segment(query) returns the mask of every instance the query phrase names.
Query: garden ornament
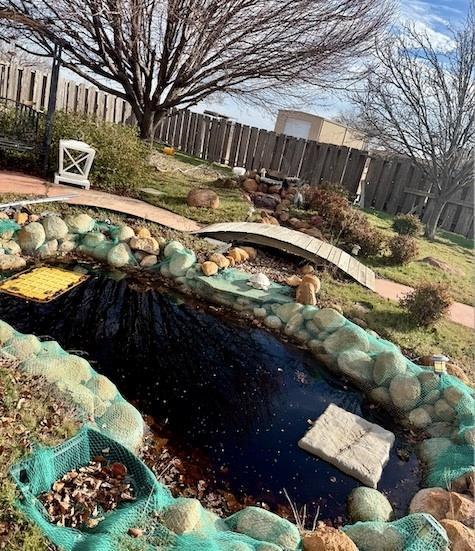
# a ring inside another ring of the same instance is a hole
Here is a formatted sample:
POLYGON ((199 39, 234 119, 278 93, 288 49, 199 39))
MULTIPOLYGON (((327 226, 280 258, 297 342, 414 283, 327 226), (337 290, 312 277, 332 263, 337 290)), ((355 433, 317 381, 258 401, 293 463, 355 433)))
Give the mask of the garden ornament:
POLYGON ((248 281, 248 285, 249 285, 257 289, 259 289, 267 291, 270 287, 271 283, 269 279, 265 274, 261 273, 256 273, 258 274, 253 274, 249 277, 248 281))

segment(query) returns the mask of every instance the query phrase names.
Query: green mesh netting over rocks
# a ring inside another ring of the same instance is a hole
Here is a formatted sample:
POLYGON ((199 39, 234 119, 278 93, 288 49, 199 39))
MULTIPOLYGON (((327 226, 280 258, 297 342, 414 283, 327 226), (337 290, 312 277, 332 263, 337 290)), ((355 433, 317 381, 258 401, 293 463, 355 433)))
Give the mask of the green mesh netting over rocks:
POLYGON ((11 470, 11 474, 22 494, 22 498, 19 505, 29 518, 35 522, 49 539, 59 547, 66 550, 89 549, 96 551, 107 551, 115 548, 110 546, 118 534, 126 534, 128 529, 138 525, 153 512, 159 512, 174 500, 165 487, 158 483, 153 473, 130 451, 115 441, 85 425, 73 438, 53 448, 39 448, 28 458, 16 464, 11 470), (86 465, 95 457, 101 455, 112 462, 120 462, 128 468, 127 480, 133 486, 136 499, 132 502, 125 502, 119 505, 117 509, 104 514, 104 519, 95 527, 80 530, 52 524, 38 496, 50 490, 54 482, 70 471, 86 465))
POLYGON ((41 341, 33 335, 26 335, 18 332, 5 322, 0 321, 0 355, 18 360, 20 369, 31 375, 43 377, 56 386, 77 406, 85 421, 94 423, 98 430, 132 450, 138 450, 142 442, 144 431, 144 422, 139 412, 121 396, 114 384, 104 376, 97 373, 84 358, 64 351, 56 341, 41 341))
POLYGON ((359 522, 343 527, 343 531, 352 539, 360 551, 446 551, 449 542, 445 531, 441 525, 430 515, 422 513, 415 513, 407 516, 399 520, 391 522, 359 522))

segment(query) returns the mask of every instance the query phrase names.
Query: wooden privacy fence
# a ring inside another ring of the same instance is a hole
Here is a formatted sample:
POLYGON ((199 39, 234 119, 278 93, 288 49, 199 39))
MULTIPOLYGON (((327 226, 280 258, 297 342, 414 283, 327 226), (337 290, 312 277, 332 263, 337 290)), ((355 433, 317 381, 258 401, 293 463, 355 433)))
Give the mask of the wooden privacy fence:
POLYGON ((269 170, 280 171, 288 176, 298 176, 311 185, 326 181, 343 184, 352 194, 356 194, 367 158, 367 152, 342 146, 321 143, 293 137, 245 125, 228 120, 211 117, 186 110, 176 110, 164 119, 157 129, 156 139, 169 144, 184 152, 212 162, 258 170, 263 167, 269 170))
MULTIPOLYGON (((70 113, 89 114, 105 121, 117 123, 128 123, 131 118, 131 109, 129 104, 122 99, 110 94, 103 92, 92 86, 66 79, 60 78, 58 88, 56 108, 70 113)), ((25 68, 18 65, 0 62, 0 97, 2 97, 29 105, 39 111, 46 111, 50 85, 50 73, 46 70, 25 68)))
MULTIPOLYGON (((432 183, 421 170, 409 158, 385 157, 370 157, 369 164, 362 191, 363 203, 366 208, 373 207, 377 210, 387 212, 391 214, 404 213, 416 213, 425 223, 432 211, 433 204, 431 191, 432 183)), ((473 237, 474 203, 474 186, 472 185, 456 193, 444 208, 439 223, 439 227, 467 237, 473 237)))
MULTIPOLYGON (((366 151, 301 139, 185 110, 173 110, 162 122, 156 131, 156 139, 169 144, 184 152, 207 161, 254 169, 264 168, 299 177, 310 184, 316 185, 324 181, 341 184, 355 196, 361 190, 363 205, 393 214, 413 212, 426 221, 431 211, 431 184, 410 159, 398 158, 369 157, 366 151)), ((101 91, 90 85, 60 78, 58 88, 57 109, 71 113, 88 114, 104 121, 126 124, 133 124, 132 112, 129 104, 120 98, 101 91)), ((29 105, 40 111, 46 111, 51 77, 47 70, 28 68, 0 61, 0 96, 29 105)), ((473 236, 474 200, 474 189, 470 187, 456 194, 446 206, 440 219, 440 226, 447 230, 469 237, 473 236)))

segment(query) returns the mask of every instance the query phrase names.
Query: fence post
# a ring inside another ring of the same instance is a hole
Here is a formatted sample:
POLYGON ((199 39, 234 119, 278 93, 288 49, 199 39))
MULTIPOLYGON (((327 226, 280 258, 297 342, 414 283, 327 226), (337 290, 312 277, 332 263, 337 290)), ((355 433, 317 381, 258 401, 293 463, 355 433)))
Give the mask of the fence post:
POLYGON ((51 76, 50 91, 49 89, 48 107, 46 117, 44 138, 43 147, 43 174, 46 175, 48 171, 48 164, 52 138, 53 127, 57 93, 60 67, 61 63, 61 48, 59 45, 55 45, 54 52, 51 76))

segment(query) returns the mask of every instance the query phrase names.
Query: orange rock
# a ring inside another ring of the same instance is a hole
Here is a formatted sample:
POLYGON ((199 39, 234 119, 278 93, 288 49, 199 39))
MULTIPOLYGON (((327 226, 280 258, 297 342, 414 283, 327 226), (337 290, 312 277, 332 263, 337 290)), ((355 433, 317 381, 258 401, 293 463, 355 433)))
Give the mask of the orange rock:
POLYGON ((468 526, 473 526, 475 519, 475 505, 472 499, 468 496, 455 492, 450 492, 442 488, 436 487, 421 490, 415 494, 411 501, 409 509, 411 513, 429 513, 438 520, 447 519, 458 521, 468 526))
POLYGON ((304 275, 309 274, 313 274, 315 271, 314 267, 308 264, 299 268, 298 272, 304 275))
POLYGON ((229 267, 230 263, 228 258, 227 258, 222 254, 218 253, 214 253, 209 257, 209 261, 213 262, 218 265, 219 268, 222 269, 229 267))
POLYGON ((306 534, 303 538, 303 547, 304 551, 358 551, 358 549, 352 540, 344 533, 332 527, 324 526, 311 533, 306 534))
POLYGON ((298 287, 302 281, 302 279, 296 275, 293 275, 286 278, 285 279, 286 284, 292 287, 298 287))
POLYGON ((462 523, 449 519, 442 519, 440 523, 446 531, 450 542, 450 547, 451 551, 472 551, 475 547, 475 533, 474 529, 463 525, 462 523))
POLYGON ((258 184, 255 179, 251 178, 247 178, 243 183, 242 186, 245 191, 249 192, 249 193, 258 191, 258 184))
POLYGON ((321 286, 321 282, 319 278, 314 274, 307 274, 302 278, 302 282, 308 282, 314 285, 315 287, 315 291, 317 294, 320 290, 321 286))
POLYGON ((218 271, 218 265, 214 262, 210 261, 206 261, 201 264, 201 269, 204 275, 207 276, 211 276, 215 275, 218 271))
POLYGON ((151 236, 151 234, 148 228, 144 227, 140 227, 138 228, 137 229, 136 234, 138 238, 150 238, 151 236))
POLYGON ((234 267, 236 264, 234 257, 228 255, 227 257, 226 255, 227 260, 229 261, 229 265, 230 267, 234 267))
POLYGON ((17 224, 22 225, 26 224, 28 221, 28 214, 24 212, 18 212, 16 213, 15 214, 15 220, 17 224))
POLYGON ((257 256, 257 251, 254 247, 246 246, 242 246, 239 248, 245 251, 246 251, 249 256, 250 259, 255 259, 257 256))
POLYGON ((306 282, 302 281, 302 283, 297 287, 296 298, 296 302, 306 305, 316 305, 316 293, 314 284, 307 281, 306 282))

